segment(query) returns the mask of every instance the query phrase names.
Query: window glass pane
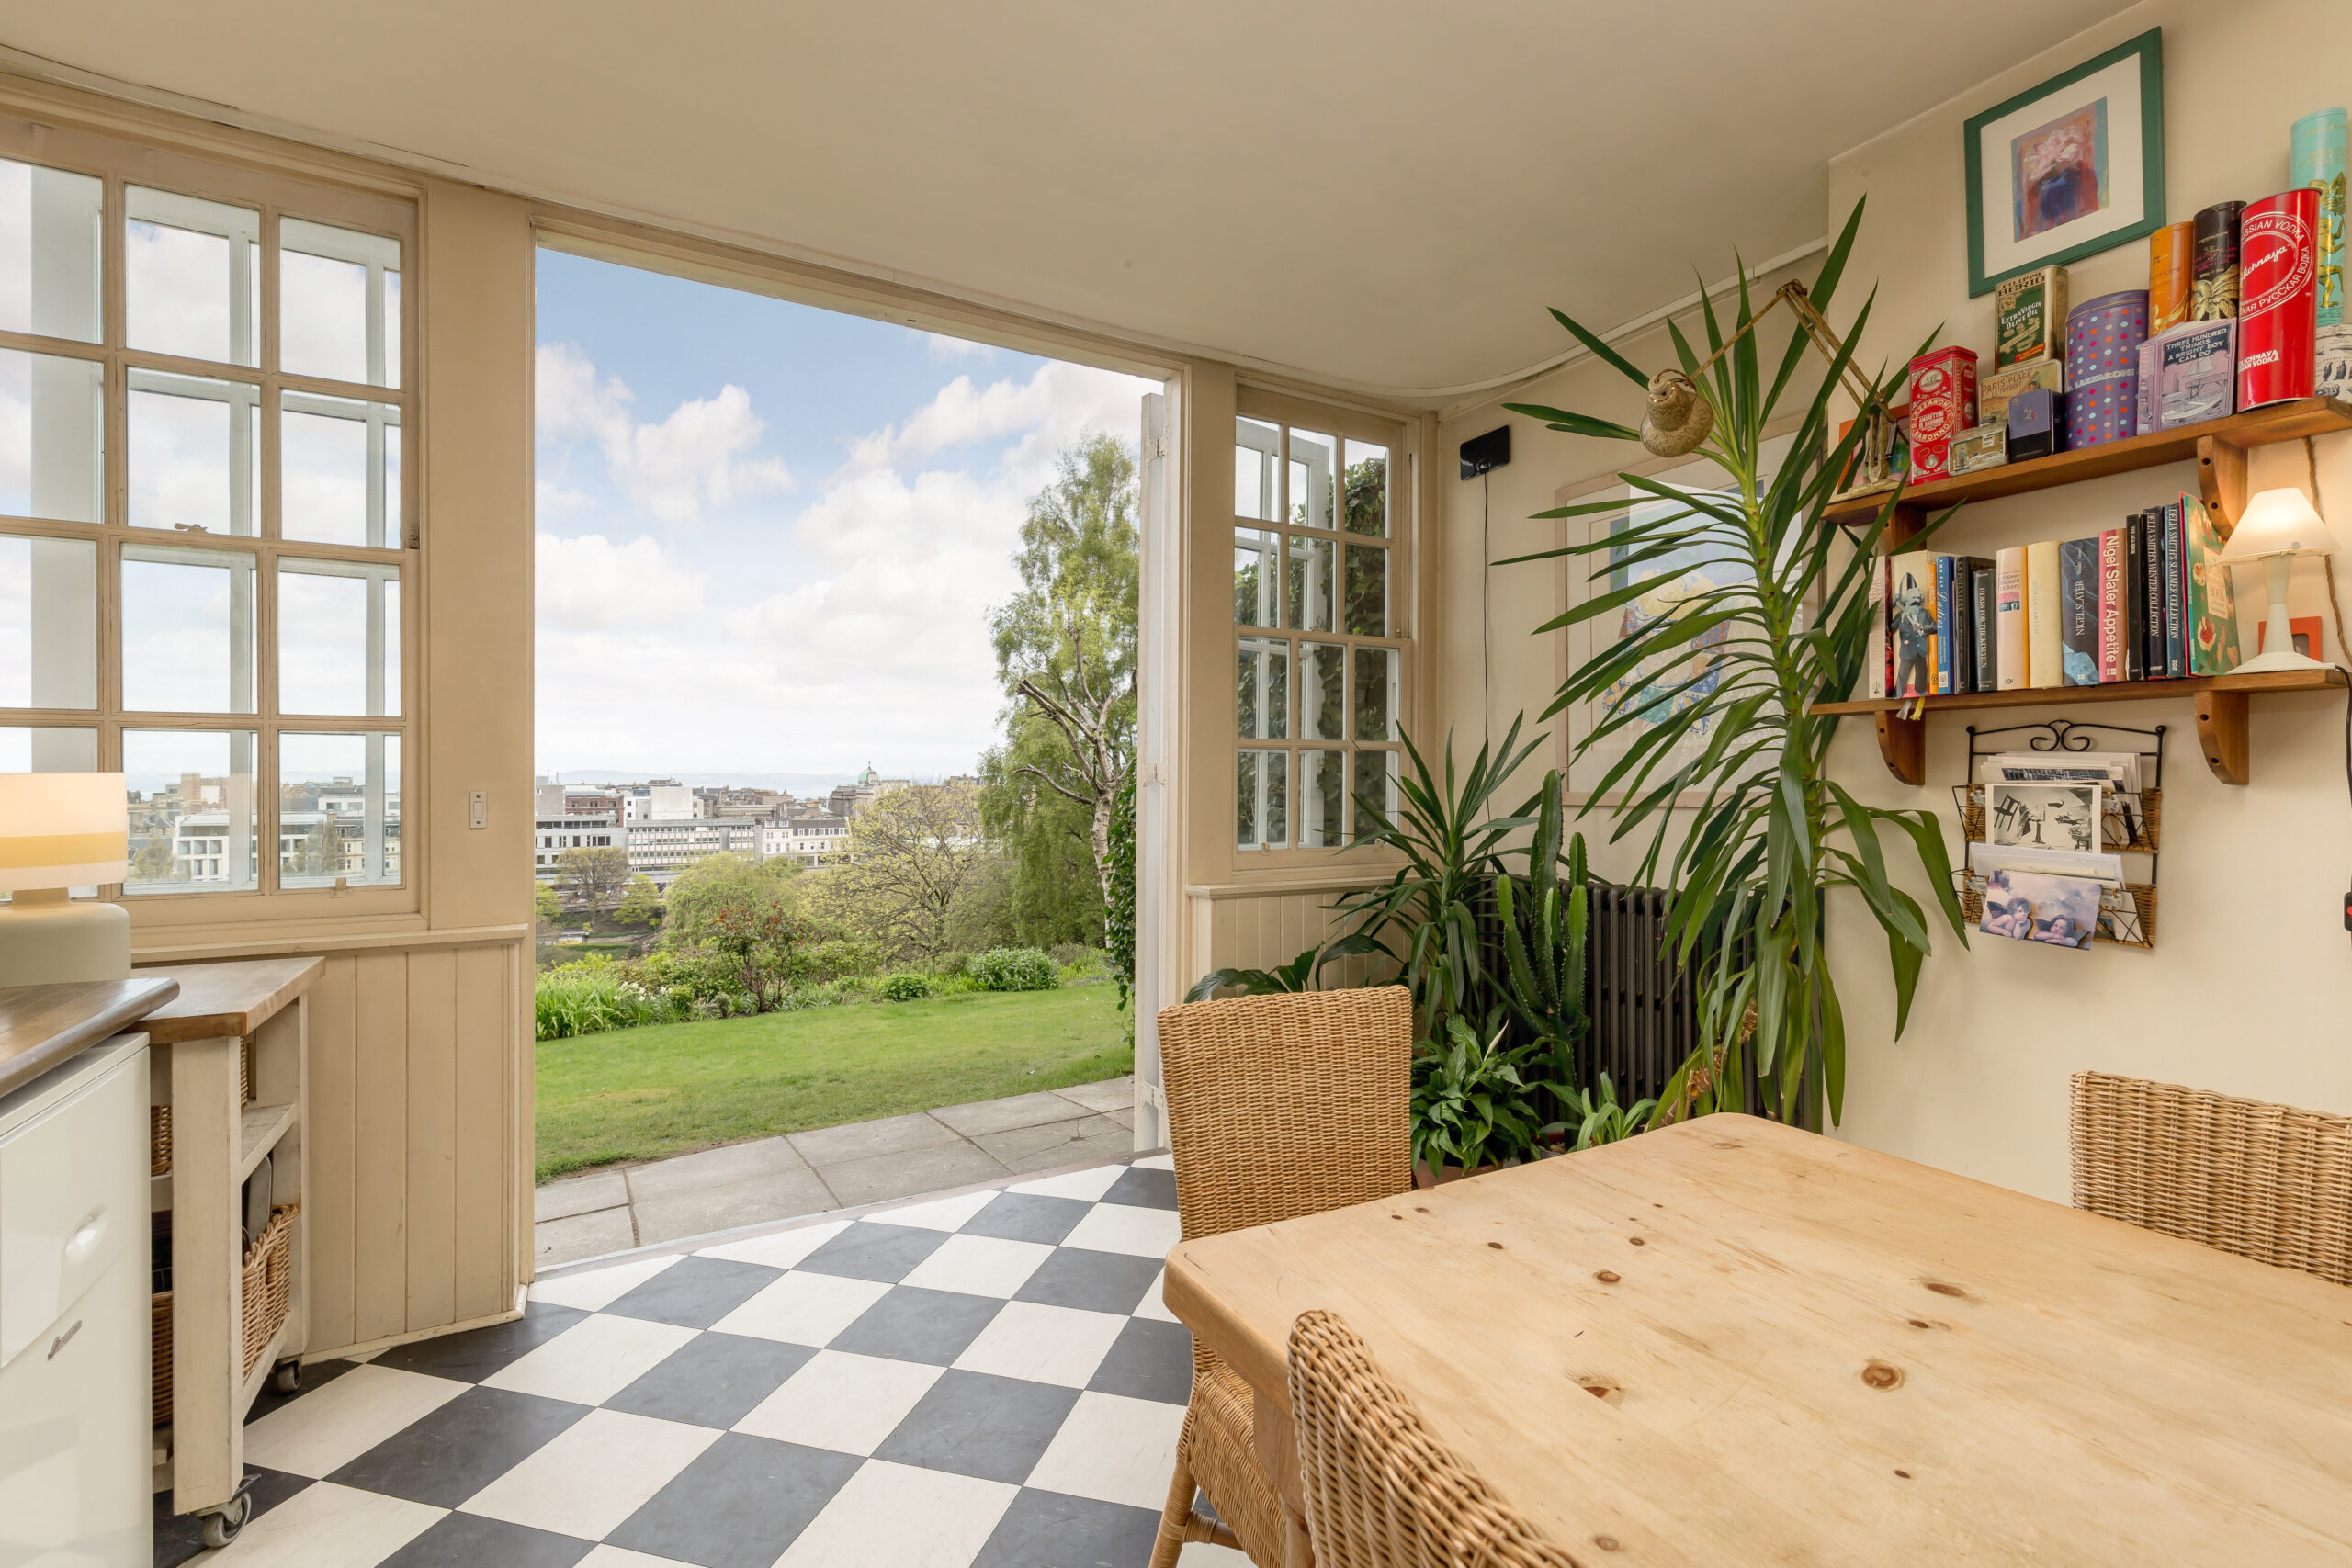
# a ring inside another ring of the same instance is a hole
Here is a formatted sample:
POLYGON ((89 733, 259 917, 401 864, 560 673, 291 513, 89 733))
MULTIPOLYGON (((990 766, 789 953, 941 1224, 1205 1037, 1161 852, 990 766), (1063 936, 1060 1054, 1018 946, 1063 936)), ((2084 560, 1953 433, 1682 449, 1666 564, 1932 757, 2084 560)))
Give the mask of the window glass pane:
POLYGON ((281 533, 285 538, 356 546, 398 547, 400 502, 399 407, 288 391, 280 395, 281 533))
POLYGON ((97 550, 95 541, 0 536, 0 706, 89 709, 96 705, 97 550))
POLYGON ((1398 652, 1391 649, 1358 646, 1355 649, 1355 739, 1385 742, 1399 739, 1394 730, 1397 716, 1398 652))
POLYGON ((392 734, 286 734, 280 737, 279 782, 279 883, 284 887, 333 886, 339 878, 349 886, 398 884, 401 879, 400 737, 392 734))
POLYGON ((1329 849, 1341 847, 1345 821, 1344 754, 1339 750, 1301 750, 1299 754, 1298 848, 1306 849, 1329 849))
POLYGON ((255 737, 252 732, 125 730, 122 735, 124 769, 130 808, 130 866, 124 891, 132 894, 254 889, 258 886, 254 777, 255 737))
POLYGON ((1288 840, 1286 791, 1288 753, 1284 750, 1243 749, 1238 752, 1238 843, 1240 849, 1271 849, 1286 847, 1288 840))
POLYGON ((95 524, 103 521, 103 367, 99 362, 0 349, 0 513, 95 524))
POLYGON ((399 568, 391 565, 282 559, 278 570, 278 709, 281 713, 389 716, 399 713, 398 669, 400 660, 399 568))
POLYGON ((397 240, 289 218, 279 222, 280 368, 289 373, 390 387, 398 385, 398 331, 385 331, 394 316, 386 310, 388 283, 396 308, 400 246, 397 240))
POLYGON ((1240 736, 1245 739, 1282 739, 1287 736, 1288 643, 1284 640, 1245 638, 1239 644, 1238 704, 1240 736))
POLYGON ((133 186, 126 188, 125 278, 127 342, 130 348, 245 366, 255 366, 259 284, 257 213, 245 209, 133 186))
POLYGON ((1238 418, 1235 456, 1235 515, 1239 518, 1272 521, 1279 517, 1279 465, 1282 434, 1277 426, 1248 418, 1238 418))
POLYGON ((1351 439, 1345 443, 1345 528, 1351 533, 1385 536, 1388 534, 1387 448, 1351 439))
POLYGON ((1334 629, 1335 567, 1336 544, 1331 540, 1306 536, 1288 536, 1288 625, 1298 629, 1328 632, 1334 629))
POLYGON ((121 602, 123 705, 133 711, 243 714, 254 712, 254 558, 249 554, 171 547, 126 545, 122 550, 121 602))
POLYGON ((1367 802, 1392 818, 1396 810, 1396 786, 1395 760, 1397 753, 1376 750, 1360 750, 1355 753, 1357 777, 1353 793, 1353 835, 1360 839, 1379 829, 1380 822, 1366 807, 1367 802))
MULTIPOLYGON (((0 773, 87 773, 98 771, 98 734, 95 728, 0 727, 0 773)), ((68 888, 70 897, 95 897, 99 890, 93 886, 77 886, 68 888)))
POLYGON ((1306 642, 1299 645, 1298 734, 1302 739, 1345 740, 1344 645, 1306 642))
POLYGON ((1334 526, 1332 483, 1337 443, 1331 436, 1294 429, 1289 434, 1288 517, 1293 525, 1329 529, 1334 526))
POLYGON ((102 181, 90 176, 0 159, 0 329, 95 343, 100 341, 102 181))
POLYGON ((1275 626, 1279 590, 1280 535, 1271 531, 1236 530, 1234 548, 1235 619, 1238 626, 1275 626))
POLYGON ((128 381, 129 522, 136 526, 250 536, 255 533, 255 484, 259 443, 258 389, 247 383, 190 378, 133 368, 128 381))
POLYGON ((1351 544, 1346 550, 1346 631, 1352 636, 1383 637, 1390 636, 1388 603, 1388 550, 1383 548, 1351 544))

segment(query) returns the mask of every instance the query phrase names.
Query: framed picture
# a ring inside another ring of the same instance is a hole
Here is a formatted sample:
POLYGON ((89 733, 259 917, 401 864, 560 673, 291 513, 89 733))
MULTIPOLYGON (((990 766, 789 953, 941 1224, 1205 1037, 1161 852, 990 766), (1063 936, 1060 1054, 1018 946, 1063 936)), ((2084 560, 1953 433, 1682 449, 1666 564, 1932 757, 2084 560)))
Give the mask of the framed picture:
POLYGON ((2065 265, 2150 233, 2165 224, 2160 28, 2151 30, 1966 121, 1964 132, 1971 296, 1986 294, 2006 278, 2044 265, 2065 265))

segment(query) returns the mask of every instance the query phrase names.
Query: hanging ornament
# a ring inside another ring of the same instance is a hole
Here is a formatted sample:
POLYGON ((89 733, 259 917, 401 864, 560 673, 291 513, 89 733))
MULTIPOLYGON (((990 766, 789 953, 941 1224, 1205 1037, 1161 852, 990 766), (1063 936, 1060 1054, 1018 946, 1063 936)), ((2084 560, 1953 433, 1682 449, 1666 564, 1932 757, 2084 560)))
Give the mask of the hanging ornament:
POLYGON ((1641 425, 1641 441, 1645 449, 1657 457, 1678 457, 1695 450, 1712 431, 1713 412, 1689 377, 1679 369, 1668 368, 1657 372, 1648 382, 1649 407, 1641 425))

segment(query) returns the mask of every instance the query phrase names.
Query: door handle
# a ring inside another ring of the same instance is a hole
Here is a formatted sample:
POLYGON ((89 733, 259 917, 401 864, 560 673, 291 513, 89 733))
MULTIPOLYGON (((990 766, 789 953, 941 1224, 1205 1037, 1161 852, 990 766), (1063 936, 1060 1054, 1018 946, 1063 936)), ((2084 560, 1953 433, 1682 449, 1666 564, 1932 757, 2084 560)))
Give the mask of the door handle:
POLYGON ((63 1266, 70 1269, 86 1262, 98 1249, 104 1235, 106 1225, 106 1214, 103 1209, 85 1217, 64 1244, 61 1256, 63 1266))

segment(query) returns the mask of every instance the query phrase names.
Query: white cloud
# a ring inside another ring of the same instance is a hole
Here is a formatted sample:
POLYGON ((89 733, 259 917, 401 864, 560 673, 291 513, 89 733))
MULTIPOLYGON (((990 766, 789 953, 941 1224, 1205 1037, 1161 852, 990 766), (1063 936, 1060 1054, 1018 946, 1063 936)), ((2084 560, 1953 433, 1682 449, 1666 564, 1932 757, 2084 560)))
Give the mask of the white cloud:
POLYGON ((754 493, 792 489, 795 481, 781 459, 755 454, 764 429, 744 388, 728 383, 714 397, 684 401, 660 423, 640 423, 630 409, 634 395, 618 377, 598 378, 595 367, 577 347, 569 344, 542 344, 537 351, 537 426, 541 439, 593 438, 603 453, 614 483, 633 503, 671 525, 700 522, 705 504, 720 505, 754 493))
POLYGON ((709 582, 703 573, 679 562, 669 547, 646 536, 617 546, 600 535, 590 534, 568 538, 541 531, 537 536, 537 612, 542 635, 553 628, 597 628, 673 620, 699 612, 705 604, 709 582))
POLYGON ((540 479, 535 481, 535 513, 539 520, 549 520, 593 510, 595 505, 594 498, 583 491, 564 486, 554 480, 540 479))
POLYGON ((1050 472, 1053 457, 1089 429, 1106 432, 1132 444, 1140 430, 1140 397, 1158 389, 1149 381, 1066 362, 1047 361, 1025 381, 1001 379, 980 389, 968 376, 958 376, 904 423, 873 433, 854 444, 844 474, 883 468, 960 446, 1019 435, 1001 459, 1005 479, 1025 493, 1037 488, 1050 472))
POLYGON ((925 333, 926 349, 929 357, 936 361, 950 362, 976 358, 991 358, 996 352, 991 345, 937 333, 925 333))

